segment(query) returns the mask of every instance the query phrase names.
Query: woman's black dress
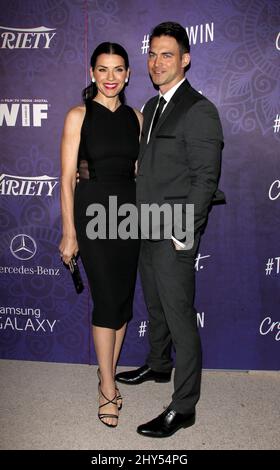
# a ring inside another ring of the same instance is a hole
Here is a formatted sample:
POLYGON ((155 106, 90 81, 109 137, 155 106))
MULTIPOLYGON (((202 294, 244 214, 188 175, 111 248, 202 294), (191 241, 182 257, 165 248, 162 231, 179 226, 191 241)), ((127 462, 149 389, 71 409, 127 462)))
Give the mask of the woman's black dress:
POLYGON ((140 244, 139 239, 122 239, 118 233, 118 224, 129 215, 116 217, 116 212, 114 208, 126 203, 135 204, 135 196, 136 192, 134 171, 139 149, 139 122, 133 109, 125 105, 121 105, 114 113, 95 101, 91 101, 86 104, 86 112, 81 131, 81 137, 78 158, 78 169, 81 177, 75 189, 74 208, 74 218, 80 255, 88 278, 94 305, 92 320, 93 325, 117 330, 132 318, 133 301, 137 271, 137 267, 140 244), (106 211, 106 222, 105 233, 101 233, 104 229, 99 222, 104 219, 105 212, 102 205, 106 211), (95 206, 96 212, 87 207, 94 203, 101 206, 95 206), (94 230, 98 232, 98 238, 91 239, 94 230), (87 209, 91 215, 86 215, 87 209))

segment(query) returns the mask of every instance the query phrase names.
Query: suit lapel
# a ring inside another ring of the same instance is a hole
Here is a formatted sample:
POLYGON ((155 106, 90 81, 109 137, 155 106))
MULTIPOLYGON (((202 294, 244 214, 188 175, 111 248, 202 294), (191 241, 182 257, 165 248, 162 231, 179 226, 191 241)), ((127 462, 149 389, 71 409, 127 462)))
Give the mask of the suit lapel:
POLYGON ((153 116, 157 105, 158 100, 158 96, 154 96, 156 97, 152 98, 153 101, 150 104, 149 109, 147 112, 144 108, 144 121, 142 135, 140 143, 139 158, 138 157, 139 162, 140 162, 147 146, 147 140, 148 134, 153 116))
MULTIPOLYGON (((159 129, 163 124, 183 95, 189 90, 191 86, 187 79, 185 80, 176 91, 169 102, 164 111, 160 117, 155 128, 154 128, 153 132, 150 137, 149 143, 143 141, 143 139, 141 140, 140 151, 140 155, 139 159, 141 160, 147 147, 153 142, 159 129)), ((145 116, 144 122, 146 122, 145 127, 145 133, 146 138, 147 138, 151 123, 158 100, 158 97, 154 97, 154 106, 152 106, 150 111, 146 118, 145 116)))
MULTIPOLYGON (((144 156, 146 150, 153 142, 155 138, 158 131, 170 114, 174 109, 177 103, 181 100, 182 96, 187 94, 190 98, 188 104, 190 108, 193 103, 193 99, 192 96, 189 92, 191 86, 187 79, 185 80, 176 91, 169 102, 164 111, 160 117, 158 122, 152 133, 148 145, 146 141, 152 120, 158 100, 158 96, 154 97, 148 112, 147 113, 144 118, 144 131, 145 141, 143 138, 141 139, 139 156, 139 164, 140 164, 144 156)), ((188 107, 186 105, 185 110, 187 111, 188 107)))
POLYGON ((171 99, 164 110, 159 119, 150 137, 149 143, 148 145, 153 141, 156 135, 158 130, 162 125, 165 121, 168 116, 174 108, 175 106, 175 104, 173 100, 171 99))
POLYGON ((164 111, 160 117, 158 122, 151 136, 150 141, 154 139, 159 129, 163 124, 176 105, 180 100, 182 96, 182 95, 186 94, 187 90, 191 87, 187 79, 185 79, 185 80, 176 91, 169 102, 164 111))

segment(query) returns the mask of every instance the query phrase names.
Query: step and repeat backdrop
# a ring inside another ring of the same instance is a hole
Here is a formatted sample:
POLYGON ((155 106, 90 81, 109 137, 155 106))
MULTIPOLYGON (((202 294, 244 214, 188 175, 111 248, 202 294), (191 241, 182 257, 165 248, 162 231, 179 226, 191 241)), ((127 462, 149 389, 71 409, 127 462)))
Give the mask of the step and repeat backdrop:
MULTIPOLYGON (((148 98, 156 94, 147 72, 146 62, 151 28, 162 21, 178 21, 186 28, 190 39, 192 64, 187 76, 192 85, 216 104, 223 124, 225 143, 220 186, 226 194, 227 204, 213 207, 196 261, 197 289, 196 299, 197 319, 202 339, 204 355, 204 368, 278 370, 280 365, 279 347, 280 343, 280 246, 279 242, 280 174, 279 152, 280 130, 280 4, 278 0, 105 0, 0 0, 0 125, 1 135, 0 158, 0 358, 12 359, 95 364, 95 356, 91 334, 91 319, 92 303, 87 285, 81 296, 76 294, 69 271, 61 264, 58 249, 61 233, 59 192, 60 188, 60 143, 65 114, 70 107, 81 103, 81 91, 89 82, 89 62, 92 51, 102 41, 120 42, 128 50, 131 66, 131 77, 126 93, 128 104, 140 109, 148 98)), ((147 330, 149 321, 139 280, 135 295, 133 319, 130 323, 120 361, 121 365, 139 365, 144 362, 148 348, 147 330)))

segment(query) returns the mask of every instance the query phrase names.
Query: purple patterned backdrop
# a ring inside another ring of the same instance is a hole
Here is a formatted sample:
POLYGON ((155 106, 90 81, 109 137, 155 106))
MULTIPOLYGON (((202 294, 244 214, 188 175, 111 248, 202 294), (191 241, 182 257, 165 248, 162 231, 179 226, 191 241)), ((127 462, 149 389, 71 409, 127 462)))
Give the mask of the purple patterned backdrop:
MULTIPOLYGON (((279 229, 280 176, 279 159, 280 113, 279 75, 280 43, 280 5, 278 0, 162 0, 87 0, 11 0, 7 2, 0 0, 0 21, 0 124, 1 128, 0 207, 1 234, 0 247, 0 357, 4 358, 77 363, 95 363, 91 335, 90 320, 92 307, 88 288, 80 296, 76 295, 69 274, 60 263, 58 248, 61 232, 59 205, 59 149, 64 117, 70 107, 79 103, 82 89, 89 81, 88 66, 91 53, 97 44, 105 40, 120 42, 129 52, 132 74, 127 93, 127 103, 139 108, 155 93, 146 71, 148 35, 153 25, 166 20, 178 21, 187 28, 191 43, 192 66, 187 76, 190 82, 218 106, 224 130, 225 144, 220 187, 227 193, 227 205, 212 208, 207 229, 202 241, 196 265, 198 323, 202 337, 205 368, 238 369, 279 369, 280 320, 279 313, 279 290, 280 270, 279 229)), ((140 285, 138 281, 134 305, 134 317, 129 326, 120 362, 124 365, 142 365, 147 351, 147 315, 140 285)))

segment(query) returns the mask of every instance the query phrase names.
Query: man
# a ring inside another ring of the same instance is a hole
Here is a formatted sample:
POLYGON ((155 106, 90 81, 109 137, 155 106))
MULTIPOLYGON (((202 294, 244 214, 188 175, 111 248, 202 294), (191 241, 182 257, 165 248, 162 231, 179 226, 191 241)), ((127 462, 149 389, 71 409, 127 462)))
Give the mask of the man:
POLYGON ((160 205, 169 202, 172 207, 177 203, 194 205, 194 241, 191 248, 187 247, 187 240, 177 239, 174 231, 170 239, 162 239, 158 241, 147 239, 142 241, 140 260, 140 271, 144 295, 149 314, 149 330, 150 352, 145 365, 139 369, 117 374, 115 380, 127 384, 138 384, 148 380, 159 382, 170 382, 172 368, 171 351, 172 342, 176 352, 176 363, 172 401, 166 410, 153 420, 138 427, 137 432, 142 435, 152 437, 167 437, 173 434, 179 429, 191 426, 195 421, 195 407, 200 395, 201 369, 201 348, 197 325, 196 312, 193 305, 195 273, 194 266, 201 230, 205 226, 210 206, 215 197, 220 171, 220 163, 223 134, 217 110, 206 98, 193 89, 184 77, 186 68, 190 64, 189 41, 185 29, 177 23, 168 22, 157 25, 151 33, 148 63, 149 73, 155 86, 159 87, 159 95, 149 100, 144 109, 144 123, 138 165, 137 188, 137 205, 156 203, 160 205))

